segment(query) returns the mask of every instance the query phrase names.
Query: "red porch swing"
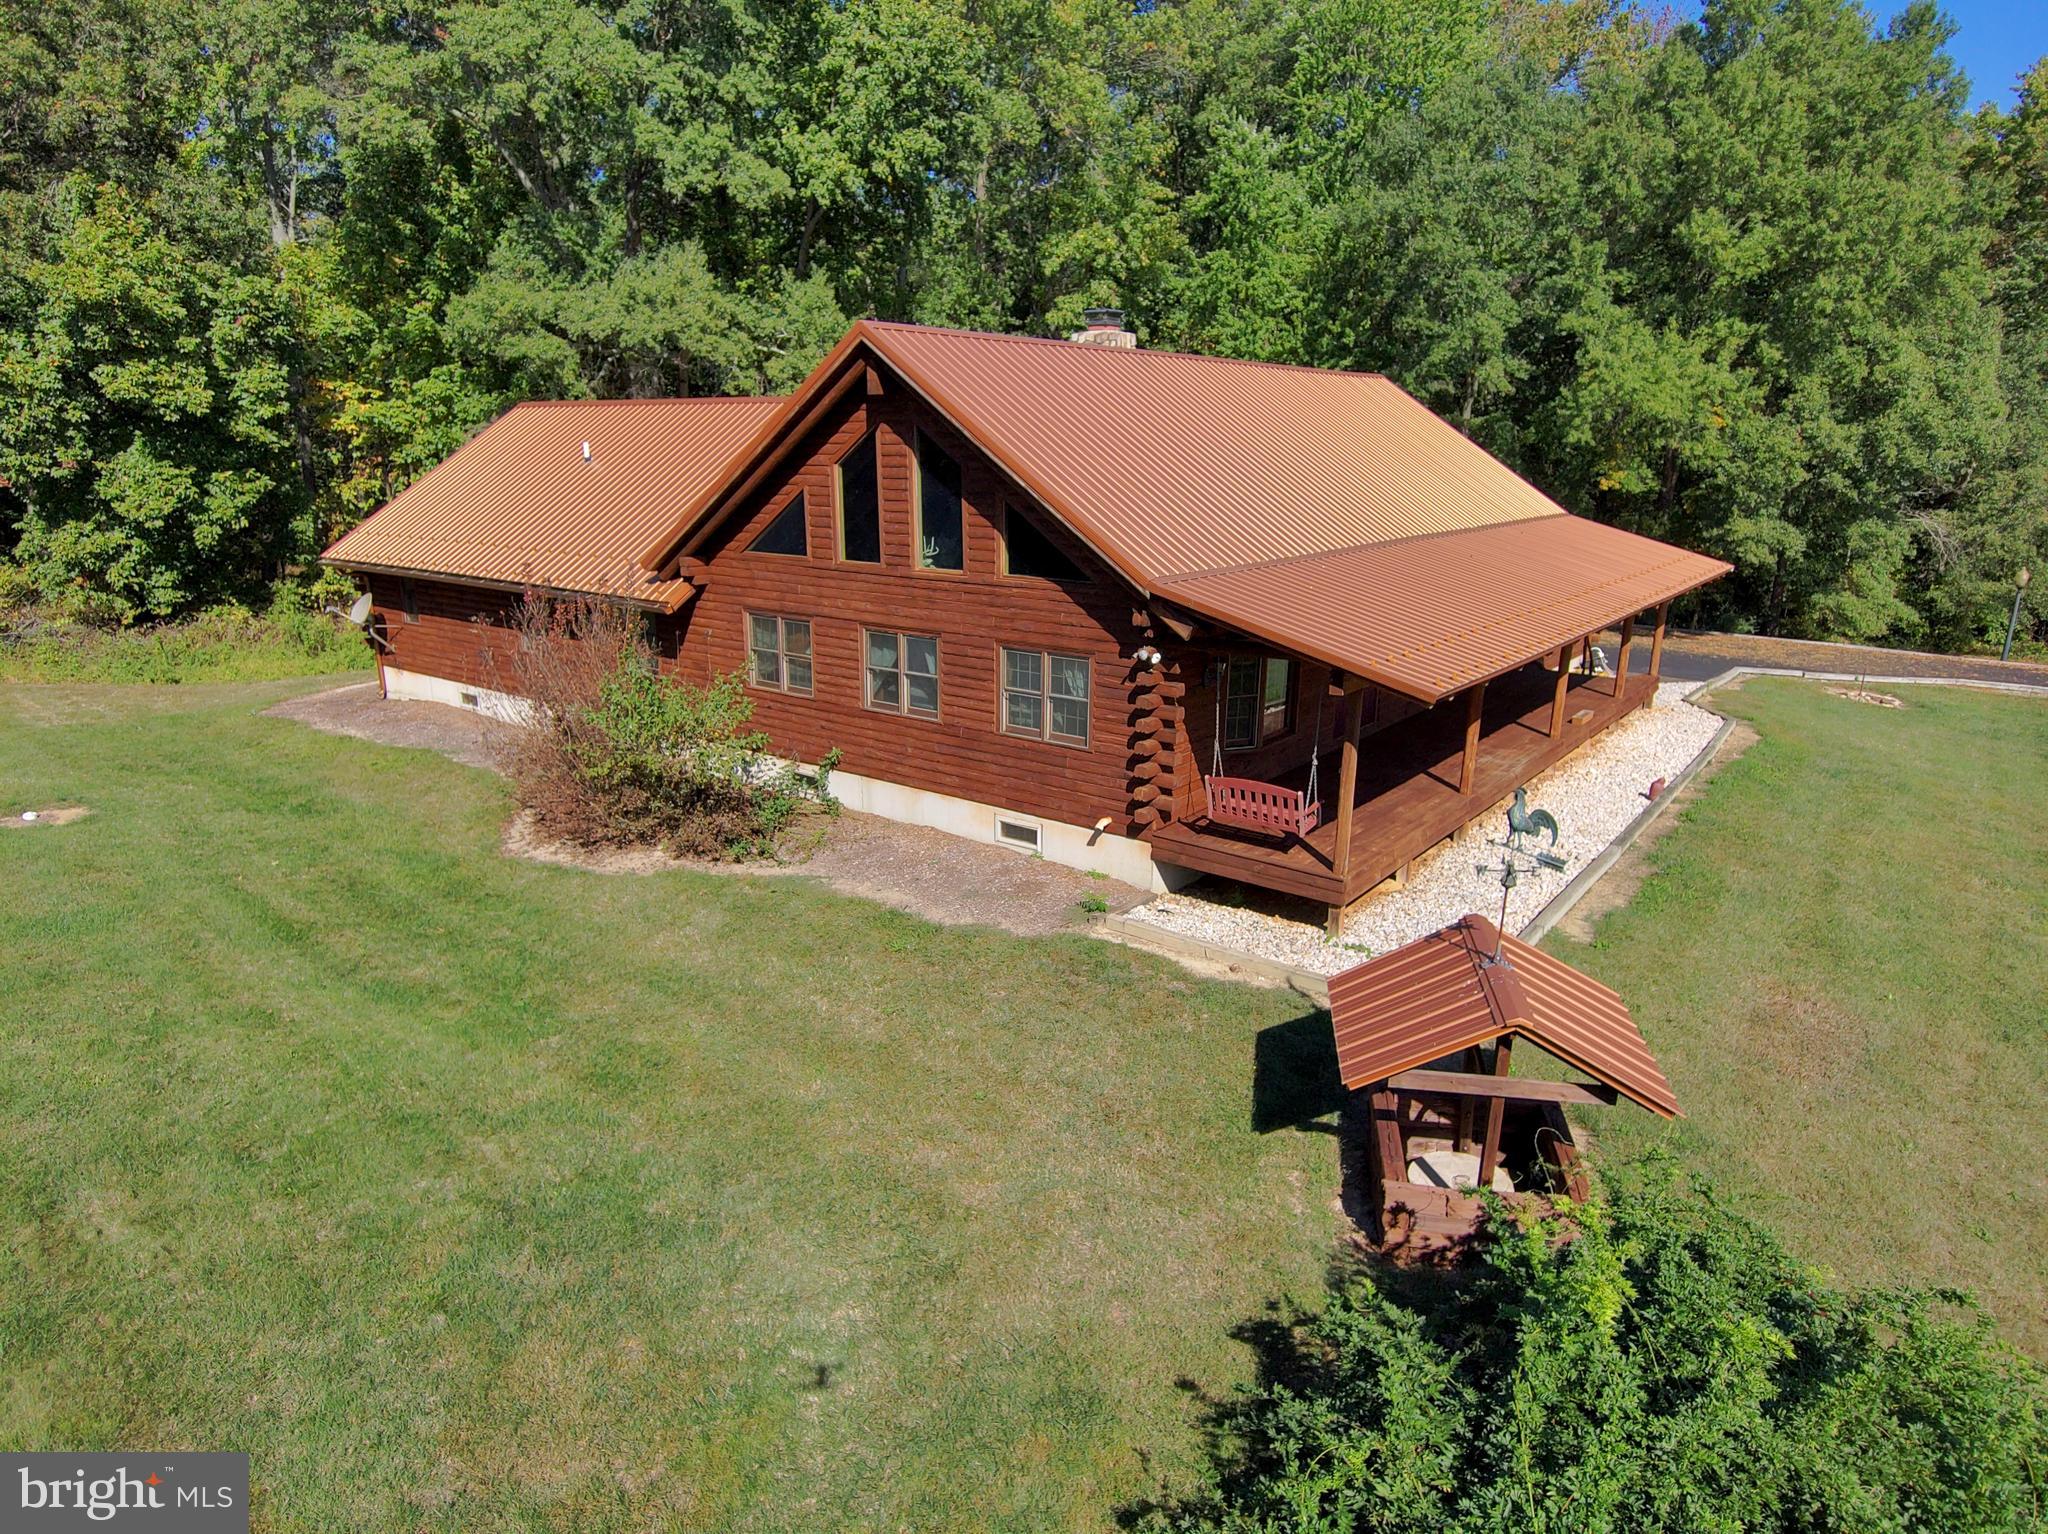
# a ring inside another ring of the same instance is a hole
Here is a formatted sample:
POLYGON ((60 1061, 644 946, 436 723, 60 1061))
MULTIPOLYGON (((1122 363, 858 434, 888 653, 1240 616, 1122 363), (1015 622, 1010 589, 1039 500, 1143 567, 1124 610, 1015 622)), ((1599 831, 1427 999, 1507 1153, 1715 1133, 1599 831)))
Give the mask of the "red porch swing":
POLYGON ((1306 790, 1297 790, 1258 780, 1223 776, 1223 678, 1219 676, 1216 683, 1217 702, 1211 773, 1205 778, 1209 819, 1268 833, 1306 838, 1320 823, 1321 809, 1318 786, 1323 691, 1318 692, 1310 765, 1306 790))

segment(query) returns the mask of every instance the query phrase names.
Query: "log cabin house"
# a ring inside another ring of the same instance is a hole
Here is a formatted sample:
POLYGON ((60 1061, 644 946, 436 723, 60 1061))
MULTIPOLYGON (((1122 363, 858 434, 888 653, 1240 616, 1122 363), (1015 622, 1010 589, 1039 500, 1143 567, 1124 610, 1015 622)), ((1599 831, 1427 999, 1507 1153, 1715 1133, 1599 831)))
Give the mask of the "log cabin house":
POLYGON ((1342 909, 1653 695, 1669 601, 1727 571, 1725 564, 1568 513, 1383 377, 1136 349, 1118 317, 1102 316, 1072 341, 860 321, 789 397, 518 404, 335 544, 326 559, 367 579, 386 694, 493 708, 491 653, 516 643, 508 618, 523 589, 590 595, 644 611, 662 667, 692 681, 743 670, 763 729, 794 760, 842 751, 834 789, 850 807, 1007 845, 1157 889, 1210 873, 1342 909), (1617 625, 1623 655, 1609 678, 1573 666, 1591 635, 1617 625), (1647 621, 1650 674, 1630 677, 1626 654, 1647 621))

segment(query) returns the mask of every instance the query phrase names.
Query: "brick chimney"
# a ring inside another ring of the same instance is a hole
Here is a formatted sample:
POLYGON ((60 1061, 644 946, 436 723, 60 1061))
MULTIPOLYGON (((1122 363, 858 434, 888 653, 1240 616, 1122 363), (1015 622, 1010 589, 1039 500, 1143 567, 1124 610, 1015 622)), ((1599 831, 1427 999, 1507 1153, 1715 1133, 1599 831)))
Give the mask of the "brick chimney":
POLYGON ((1137 336, 1125 327, 1125 311, 1117 308, 1088 308, 1083 313, 1084 328, 1071 334, 1069 340, 1080 344, 1121 349, 1137 349, 1137 336))

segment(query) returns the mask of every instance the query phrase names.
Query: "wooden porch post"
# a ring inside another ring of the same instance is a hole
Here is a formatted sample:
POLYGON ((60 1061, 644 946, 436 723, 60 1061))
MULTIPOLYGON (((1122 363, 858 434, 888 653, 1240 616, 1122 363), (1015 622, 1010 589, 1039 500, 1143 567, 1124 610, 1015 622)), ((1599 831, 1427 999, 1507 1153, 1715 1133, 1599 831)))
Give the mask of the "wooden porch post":
POLYGON ((1554 693, 1548 733, 1554 739, 1561 734, 1565 715, 1570 667, 1571 645, 1560 646, 1557 656, 1554 693))
POLYGON ((1340 936, 1344 909, 1349 898, 1348 877, 1355 806, 1359 747, 1364 711, 1362 682, 1358 678, 1344 677, 1341 673, 1332 677, 1332 685, 1342 687, 1346 707, 1344 733, 1341 746, 1338 806, 1333 866, 1339 882, 1338 901, 1329 907, 1327 918, 1327 935, 1333 940, 1340 936))
POLYGON ((1619 698, 1623 693, 1628 672, 1629 654, 1633 638, 1635 618, 1633 614, 1621 622, 1612 695, 1619 698))
POLYGON ((1474 789, 1482 719, 1483 701, 1486 685, 1482 682, 1468 689, 1464 745, 1460 772, 1459 793, 1469 795, 1474 789))
POLYGON ((1656 607, 1649 667, 1649 675, 1653 685, 1661 678, 1661 657, 1666 633, 1669 605, 1668 601, 1656 607))
MULTIPOLYGON (((1485 1133, 1474 1190, 1489 1188, 1500 1155, 1506 1098, 1495 1096, 1490 1099, 1485 1133)), ((1497 1078, 1509 1075, 1512 1034, 1504 1034, 1497 1041, 1493 1073, 1497 1078)))

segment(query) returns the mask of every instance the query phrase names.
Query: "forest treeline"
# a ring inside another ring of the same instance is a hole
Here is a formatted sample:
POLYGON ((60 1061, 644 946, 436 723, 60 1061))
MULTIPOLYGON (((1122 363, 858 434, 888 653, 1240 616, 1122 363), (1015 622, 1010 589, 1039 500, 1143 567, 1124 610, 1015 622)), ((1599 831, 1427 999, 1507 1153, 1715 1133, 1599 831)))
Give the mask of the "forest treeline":
POLYGON ((1145 344, 1386 372, 1573 509, 1728 557, 1738 570, 1684 617, 1771 632, 1963 647, 2000 638, 2017 570, 2048 550, 2048 71, 2036 65, 2014 111, 1974 110, 1931 6, 1878 18, 1843 0, 1712 0, 1697 23, 1610 0, 0 0, 0 583, 114 621, 176 615, 260 591, 520 397, 785 391, 859 315, 1037 333, 1067 331, 1088 304, 1125 307, 1145 344))

